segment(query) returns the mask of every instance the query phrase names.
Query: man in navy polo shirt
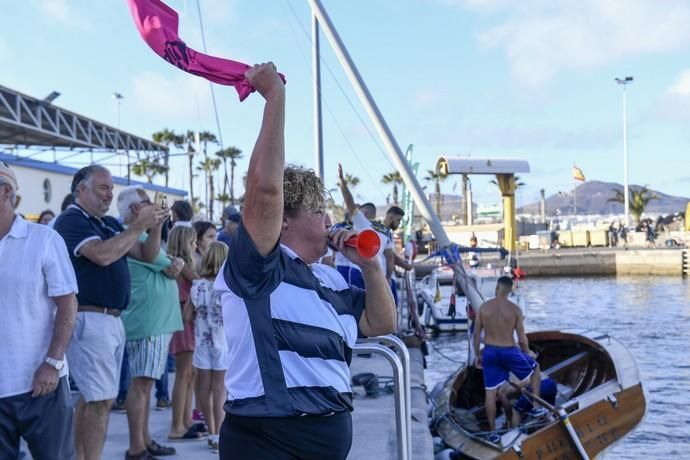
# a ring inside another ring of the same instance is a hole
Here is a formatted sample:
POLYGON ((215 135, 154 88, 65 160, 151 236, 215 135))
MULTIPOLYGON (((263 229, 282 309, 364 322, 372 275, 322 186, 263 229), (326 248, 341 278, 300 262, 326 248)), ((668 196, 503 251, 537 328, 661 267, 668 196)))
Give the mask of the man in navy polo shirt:
POLYGON ((346 459, 352 441, 352 399, 349 364, 357 335, 375 336, 392 332, 395 327, 395 309, 384 272, 377 258, 364 259, 343 243, 355 232, 341 229, 329 234, 330 221, 324 209, 326 189, 313 171, 291 166, 285 168, 284 139, 285 88, 272 63, 255 66, 245 74, 250 83, 266 99, 262 126, 249 165, 245 206, 241 223, 232 237, 228 258, 214 285, 221 297, 228 348, 228 368, 225 381, 229 397, 225 407, 227 415, 220 432, 220 458, 229 460, 294 458, 307 459, 346 459), (338 270, 316 262, 326 253, 328 243, 361 267, 367 290, 349 286, 338 270))
POLYGON ((125 332, 119 315, 128 306, 130 291, 130 278, 126 256, 151 263, 159 253, 161 227, 170 212, 154 206, 144 207, 133 222, 125 230, 115 218, 106 215, 113 198, 113 181, 108 169, 98 165, 90 165, 79 170, 73 178, 71 190, 75 197, 75 203, 59 216, 53 228, 64 238, 76 274, 79 291, 77 295, 78 311, 74 330, 67 354, 72 376, 82 395, 75 409, 75 446, 78 459, 100 459, 103 448, 112 401, 117 395, 120 370, 125 342, 125 332), (139 241, 140 233, 151 229, 149 238, 144 242, 139 241))

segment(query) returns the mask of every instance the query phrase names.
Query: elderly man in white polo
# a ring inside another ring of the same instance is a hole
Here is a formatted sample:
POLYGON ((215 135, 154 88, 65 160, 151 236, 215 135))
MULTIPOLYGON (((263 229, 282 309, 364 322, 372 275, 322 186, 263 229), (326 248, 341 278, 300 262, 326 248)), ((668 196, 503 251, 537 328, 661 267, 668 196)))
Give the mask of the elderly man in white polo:
POLYGON ((0 257, 3 262, 0 266, 0 310, 4 319, 0 322, 0 335, 3 341, 3 351, 0 355, 0 458, 15 459, 19 455, 20 438, 24 438, 34 459, 60 458, 69 460, 75 456, 72 432, 72 410, 68 385, 65 355, 75 322, 77 282, 63 239, 50 227, 27 222, 15 212, 18 184, 14 171, 0 162, 0 257))

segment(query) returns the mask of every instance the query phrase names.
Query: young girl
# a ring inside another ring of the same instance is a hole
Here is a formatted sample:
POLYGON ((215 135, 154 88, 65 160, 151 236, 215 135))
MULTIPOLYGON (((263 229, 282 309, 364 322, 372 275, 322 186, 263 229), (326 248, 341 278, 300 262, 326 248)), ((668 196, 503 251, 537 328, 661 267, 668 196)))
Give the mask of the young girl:
POLYGON ((205 417, 209 432, 208 444, 213 452, 218 452, 219 432, 224 416, 223 406, 226 400, 226 390, 224 384, 224 379, 227 366, 227 343, 223 323, 220 297, 213 289, 214 281, 228 253, 228 246, 221 242, 212 242, 204 253, 199 271, 200 279, 193 281, 189 299, 184 311, 187 317, 195 316, 195 346, 192 363, 197 370, 197 394, 202 399, 198 402, 205 417))
POLYGON ((195 230, 197 235, 197 247, 194 256, 196 267, 201 267, 201 260, 209 245, 216 240, 217 232, 214 224, 208 221, 195 221, 192 226, 195 230))
MULTIPOLYGON (((192 363, 192 355, 195 347, 194 338, 194 322, 184 320, 184 330, 174 333, 170 345, 170 352, 174 355, 176 368, 172 402, 172 424, 169 439, 174 440, 190 440, 202 437, 203 427, 194 425, 192 419, 192 403, 194 383, 194 375, 192 363)), ((196 249, 197 236, 195 231, 191 227, 183 226, 174 226, 170 233, 168 240, 168 254, 172 257, 177 257, 184 260, 184 267, 177 280, 181 308, 185 305, 188 299, 193 280, 198 278, 193 259, 193 255, 196 249)))

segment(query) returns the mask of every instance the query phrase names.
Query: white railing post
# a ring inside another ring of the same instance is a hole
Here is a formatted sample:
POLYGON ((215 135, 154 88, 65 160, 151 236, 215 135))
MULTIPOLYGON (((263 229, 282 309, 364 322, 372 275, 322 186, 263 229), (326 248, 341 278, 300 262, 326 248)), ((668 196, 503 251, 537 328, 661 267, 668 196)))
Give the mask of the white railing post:
POLYGON ((374 345, 377 351, 371 351, 377 354, 382 349, 387 351, 386 357, 393 366, 395 373, 395 365, 387 356, 388 353, 392 354, 400 364, 401 377, 400 388, 397 379, 395 383, 396 403, 396 417, 402 418, 402 424, 396 422, 396 426, 400 427, 402 431, 398 432, 398 443, 402 442, 403 449, 410 460, 412 457, 412 442, 411 427, 412 423, 411 414, 411 389, 410 366, 410 356, 406 346, 396 335, 386 335, 382 336, 359 339, 355 347, 354 351, 365 351, 359 347, 374 345), (402 406, 402 410, 398 410, 397 404, 400 402, 402 406), (395 354, 388 348, 389 346, 395 350, 395 354), (400 396, 400 401, 398 401, 398 393, 400 396))

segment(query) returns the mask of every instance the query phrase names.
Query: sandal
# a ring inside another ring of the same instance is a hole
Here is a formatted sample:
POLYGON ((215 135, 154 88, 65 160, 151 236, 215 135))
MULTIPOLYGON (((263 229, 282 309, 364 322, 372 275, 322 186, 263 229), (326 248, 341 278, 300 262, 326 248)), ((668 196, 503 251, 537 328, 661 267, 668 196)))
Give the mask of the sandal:
POLYGON ((193 431, 191 427, 190 429, 189 429, 181 436, 173 436, 169 435, 167 440, 174 441, 181 441, 196 440, 200 440, 203 436, 202 434, 197 431, 193 431))
POLYGON ((168 456, 176 454, 176 449, 172 447, 168 446, 163 446, 159 444, 154 440, 151 440, 151 443, 147 446, 147 450, 151 455, 156 456, 168 456))

